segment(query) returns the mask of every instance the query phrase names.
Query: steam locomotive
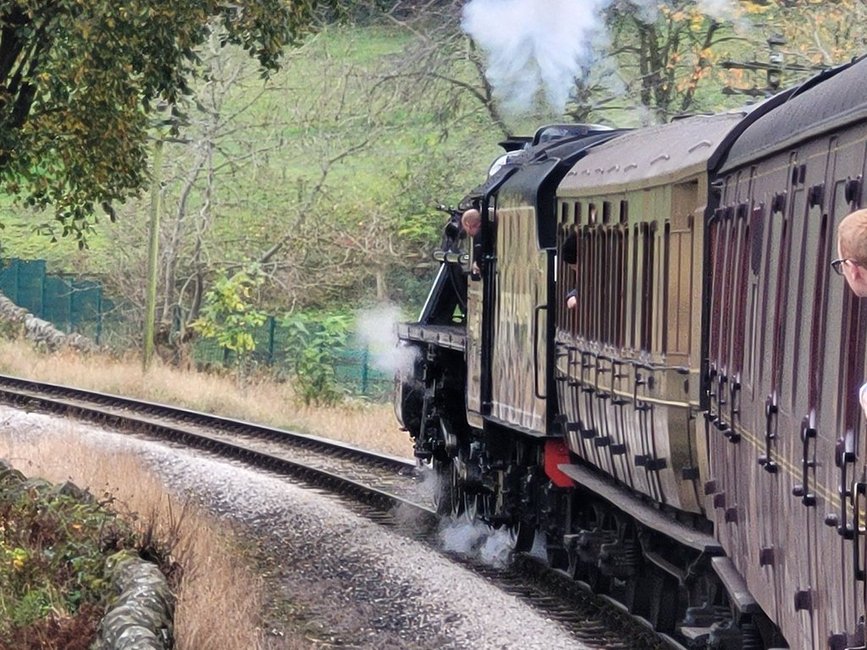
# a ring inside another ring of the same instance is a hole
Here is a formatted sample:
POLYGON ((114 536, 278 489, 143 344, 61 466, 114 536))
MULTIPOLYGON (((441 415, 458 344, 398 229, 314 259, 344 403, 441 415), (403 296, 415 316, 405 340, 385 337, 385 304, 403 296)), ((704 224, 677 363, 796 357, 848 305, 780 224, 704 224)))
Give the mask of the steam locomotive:
POLYGON ((459 208, 476 207, 483 216, 482 230, 470 243, 459 227, 456 210, 435 256, 442 262, 418 321, 399 325, 400 344, 416 352, 414 366, 398 377, 395 404, 399 420, 413 438, 416 456, 440 475, 436 506, 442 513, 479 519, 509 530, 518 551, 542 540, 549 563, 643 618, 671 642, 690 648, 853 648, 865 645, 865 425, 856 394, 865 377, 866 309, 829 270, 838 220, 861 205, 867 152, 867 58, 824 72, 753 107, 634 130, 575 125, 541 129, 532 140, 509 141, 485 182, 467 195, 459 208))

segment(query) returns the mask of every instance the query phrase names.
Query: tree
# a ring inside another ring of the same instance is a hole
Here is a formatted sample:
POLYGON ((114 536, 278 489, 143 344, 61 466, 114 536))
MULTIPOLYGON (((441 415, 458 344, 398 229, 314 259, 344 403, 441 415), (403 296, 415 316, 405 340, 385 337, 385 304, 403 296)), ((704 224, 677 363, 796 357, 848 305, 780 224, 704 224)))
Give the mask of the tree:
POLYGON ((52 206, 63 235, 74 235, 82 242, 99 205, 114 219, 114 204, 128 199, 146 184, 147 143, 150 108, 157 102, 165 102, 179 113, 198 59, 197 49, 217 27, 227 43, 237 44, 257 59, 265 73, 276 69, 285 46, 296 43, 311 25, 317 5, 332 5, 334 0, 240 0, 231 4, 212 0, 128 0, 120 4, 106 0, 8 0, 0 1, 0 185, 35 208, 52 206))
POLYGON ((673 115, 692 110, 699 84, 708 74, 715 60, 715 50, 721 42, 732 38, 731 31, 724 29, 722 22, 703 13, 702 8, 692 0, 676 0, 660 5, 654 17, 641 12, 630 2, 613 3, 608 11, 607 20, 612 36, 611 54, 617 61, 626 92, 638 98, 641 105, 652 111, 658 120, 666 121, 673 115))
POLYGON ((864 53, 867 48, 867 35, 863 28, 867 15, 867 5, 861 0, 837 0, 830 2, 815 0, 788 0, 762 4, 756 3, 753 21, 769 34, 777 34, 783 37, 782 51, 786 58, 786 64, 821 66, 826 67, 842 63, 864 53))

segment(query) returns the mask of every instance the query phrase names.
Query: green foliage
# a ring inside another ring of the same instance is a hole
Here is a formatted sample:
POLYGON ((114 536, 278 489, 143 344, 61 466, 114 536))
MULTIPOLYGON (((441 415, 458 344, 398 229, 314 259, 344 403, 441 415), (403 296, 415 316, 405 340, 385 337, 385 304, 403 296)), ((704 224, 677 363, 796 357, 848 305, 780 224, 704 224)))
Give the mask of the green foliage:
POLYGON ((342 313, 322 314, 306 312, 299 312, 286 316, 283 320, 283 324, 287 329, 287 358, 294 381, 294 387, 304 404, 335 404, 341 400, 344 393, 338 382, 335 367, 339 359, 339 355, 348 341, 352 319, 348 314, 342 313))
POLYGON ((173 108, 174 124, 184 119, 179 113, 198 59, 197 49, 215 28, 224 42, 237 44, 257 59, 264 72, 275 70, 286 45, 298 42, 320 4, 330 4, 329 0, 304 0, 288 3, 277 0, 244 0, 234 3, 205 0, 167 3, 162 0, 130 0, 120 4, 106 0, 63 0, 47 3, 36 0, 0 1, 0 20, 4 28, 0 51, 0 182, 9 193, 22 197, 28 205, 40 208, 52 206, 62 234, 83 237, 92 224, 91 215, 100 204, 113 216, 112 203, 123 202, 146 184, 147 140, 153 104, 164 101, 173 108))
POLYGON ((247 271, 241 271, 230 277, 222 276, 215 281, 212 288, 206 294, 200 318, 189 326, 205 338, 214 339, 221 347, 236 353, 238 358, 242 358, 255 350, 256 346, 251 330, 264 324, 268 315, 253 307, 250 302, 254 290, 262 284, 263 279, 255 266, 247 271))
POLYGON ((18 647, 13 640, 41 638, 50 620, 62 620, 67 632, 74 630, 84 639, 92 638, 107 592, 105 579, 106 559, 111 553, 124 548, 135 549, 136 537, 129 527, 95 501, 82 501, 40 481, 19 482, 14 472, 0 470, 0 637, 18 647))

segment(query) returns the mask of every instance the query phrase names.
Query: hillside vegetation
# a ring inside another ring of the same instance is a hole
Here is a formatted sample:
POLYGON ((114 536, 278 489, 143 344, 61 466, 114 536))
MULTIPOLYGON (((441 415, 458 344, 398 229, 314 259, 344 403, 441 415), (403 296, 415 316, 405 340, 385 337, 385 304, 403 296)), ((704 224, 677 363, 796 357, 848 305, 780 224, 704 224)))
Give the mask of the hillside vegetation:
MULTIPOLYGON (((626 126, 668 119, 680 113, 717 110, 763 96, 810 73, 815 67, 843 61, 865 43, 850 27, 864 16, 863 4, 845 0, 819 16, 816 3, 717 2, 719 12, 706 15, 707 5, 690 0, 675 0, 642 10, 641 3, 603 3, 599 15, 569 14, 560 28, 549 19, 545 35, 554 51, 574 56, 578 66, 563 69, 573 86, 563 107, 546 105, 541 88, 531 92, 520 113, 508 111, 519 86, 496 86, 495 65, 514 60, 525 68, 510 71, 518 81, 539 77, 531 56, 504 38, 531 29, 545 14, 530 11, 514 29, 462 32, 461 8, 483 6, 481 2, 398 3, 393 12, 377 11, 378 3, 350 3, 347 15, 364 17, 363 24, 329 23, 295 49, 285 49, 281 68, 264 80, 259 64, 217 30, 198 49, 199 66, 180 111, 154 110, 150 135, 151 182, 161 203, 156 207, 148 194, 112 207, 119 221, 112 223, 103 215, 87 235, 88 249, 79 251, 70 236, 53 242, 32 229, 52 215, 30 212, 5 200, 0 205, 3 255, 48 258, 51 270, 99 275, 133 324, 144 320, 149 215, 154 210, 161 216, 157 316, 166 331, 185 333, 215 297, 207 293, 241 273, 250 279, 244 304, 277 316, 298 311, 351 315, 359 308, 392 301, 411 315, 424 297, 433 265, 429 255, 444 219, 436 203, 457 204, 467 191, 482 181, 505 133, 530 133, 539 123, 575 120, 626 126), (811 34, 802 30, 805 22, 817 26, 811 34), (782 64, 775 78, 765 72, 782 64), (768 34, 785 36, 770 43, 768 34)), ((481 27, 494 24, 482 16, 481 27)))

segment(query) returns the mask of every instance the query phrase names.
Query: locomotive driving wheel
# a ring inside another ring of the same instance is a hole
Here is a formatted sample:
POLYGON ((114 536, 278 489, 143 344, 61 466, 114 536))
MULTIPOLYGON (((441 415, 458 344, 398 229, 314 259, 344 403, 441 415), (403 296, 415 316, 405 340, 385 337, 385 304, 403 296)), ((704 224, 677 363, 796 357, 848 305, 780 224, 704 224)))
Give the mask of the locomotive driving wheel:
POLYGON ((457 472, 453 459, 443 460, 435 458, 430 461, 430 466, 434 474, 435 483, 432 495, 433 506, 438 515, 454 515, 461 510, 462 506, 458 497, 455 492, 456 488, 456 476, 457 472))

